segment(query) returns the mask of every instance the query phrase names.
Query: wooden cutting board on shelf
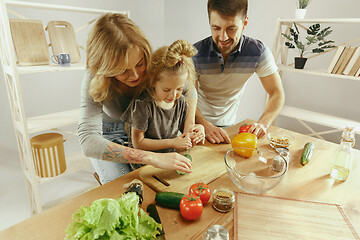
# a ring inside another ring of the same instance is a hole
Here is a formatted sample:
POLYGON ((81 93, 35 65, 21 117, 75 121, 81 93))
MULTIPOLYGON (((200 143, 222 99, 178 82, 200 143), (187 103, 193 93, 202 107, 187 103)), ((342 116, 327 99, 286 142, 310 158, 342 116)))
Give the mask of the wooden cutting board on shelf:
POLYGON ((175 170, 167 170, 156 168, 150 165, 145 166, 140 169, 139 176, 142 181, 156 192, 168 191, 177 192, 188 193, 188 190, 191 185, 197 182, 209 183, 222 175, 226 172, 224 160, 224 155, 216 151, 204 146, 196 146, 190 150, 190 154, 192 157, 192 173, 183 175, 177 174, 175 170))
POLYGON ((320 240, 324 239, 328 240, 349 239, 360 239, 357 233, 340 205, 336 204, 307 201, 265 196, 236 192, 236 202, 234 214, 234 232, 235 240, 250 240, 265 239, 272 240, 305 239, 320 240))
POLYGON ((58 55, 56 54, 63 53, 70 53, 71 63, 75 63, 79 62, 81 57, 80 54, 78 44, 77 44, 75 32, 72 25, 68 22, 64 21, 50 21, 47 26, 46 29, 48 32, 53 54, 58 55))
POLYGON ((19 65, 25 66, 36 65, 44 65, 49 64, 49 53, 44 30, 41 20, 15 19, 9 19, 10 27, 15 50, 18 60, 19 65))

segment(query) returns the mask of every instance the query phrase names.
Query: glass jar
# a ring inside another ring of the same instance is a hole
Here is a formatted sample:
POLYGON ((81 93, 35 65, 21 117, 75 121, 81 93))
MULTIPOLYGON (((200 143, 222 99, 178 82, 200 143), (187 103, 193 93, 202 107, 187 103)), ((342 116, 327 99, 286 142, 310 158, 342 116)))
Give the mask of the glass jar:
POLYGON ((234 206, 235 200, 235 196, 234 192, 229 189, 225 188, 214 189, 212 196, 213 198, 213 208, 220 212, 229 212, 234 206))
POLYGON ((227 229, 220 225, 213 225, 203 233, 202 238, 204 240, 229 240, 229 233, 227 230, 227 229))

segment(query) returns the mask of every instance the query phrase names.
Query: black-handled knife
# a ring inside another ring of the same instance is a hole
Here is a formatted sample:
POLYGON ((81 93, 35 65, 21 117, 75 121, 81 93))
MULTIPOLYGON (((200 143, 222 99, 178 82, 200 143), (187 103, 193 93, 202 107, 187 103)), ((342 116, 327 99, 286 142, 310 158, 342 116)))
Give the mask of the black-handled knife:
MULTIPOLYGON (((153 218, 157 223, 161 224, 161 221, 155 204, 149 204, 146 211, 150 214, 148 215, 153 218)), ((157 234, 156 239, 163 240, 165 240, 165 233, 163 227, 162 229, 158 235, 157 234)))

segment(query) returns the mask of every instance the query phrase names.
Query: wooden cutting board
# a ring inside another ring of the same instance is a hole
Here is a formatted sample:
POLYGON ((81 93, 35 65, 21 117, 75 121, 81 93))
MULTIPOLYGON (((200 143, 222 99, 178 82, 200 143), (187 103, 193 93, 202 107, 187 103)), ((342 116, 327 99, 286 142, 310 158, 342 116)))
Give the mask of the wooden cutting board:
POLYGON ((236 192, 236 202, 234 214, 234 232, 235 240, 253 240, 264 239, 271 240, 306 239, 317 240, 360 239, 353 226, 340 205, 334 204, 272 197, 242 193, 236 192))
POLYGON ((48 32, 53 54, 58 55, 56 54, 63 53, 70 53, 71 63, 75 63, 79 62, 81 57, 80 54, 78 44, 77 44, 75 32, 72 25, 68 22, 64 21, 50 21, 48 24, 46 29, 48 32))
POLYGON ((223 154, 204 146, 196 146, 190 150, 190 154, 192 157, 192 173, 188 174, 182 175, 177 174, 175 170, 169 170, 159 169, 154 167, 150 165, 145 166, 140 169, 139 176, 142 181, 156 192, 167 191, 187 193, 190 186, 197 182, 201 182, 208 183, 214 180, 222 175, 226 172, 224 160, 224 154, 223 154), (159 179, 165 183, 163 183, 153 177, 154 175, 159 179), (164 184, 170 184, 167 186, 164 184))
POLYGON ((49 53, 46 40, 44 29, 41 20, 15 19, 9 19, 10 27, 15 50, 18 60, 19 65, 25 66, 36 65, 42 65, 49 64, 49 53))

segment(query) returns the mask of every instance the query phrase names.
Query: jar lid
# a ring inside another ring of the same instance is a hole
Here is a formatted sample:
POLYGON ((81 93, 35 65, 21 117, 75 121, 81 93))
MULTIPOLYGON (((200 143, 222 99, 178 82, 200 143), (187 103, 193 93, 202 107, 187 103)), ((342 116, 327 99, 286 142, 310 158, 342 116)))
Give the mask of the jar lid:
POLYGON ((216 188, 213 192, 213 198, 217 198, 219 196, 227 197, 231 202, 234 202, 235 200, 235 196, 234 192, 227 188, 216 188))

